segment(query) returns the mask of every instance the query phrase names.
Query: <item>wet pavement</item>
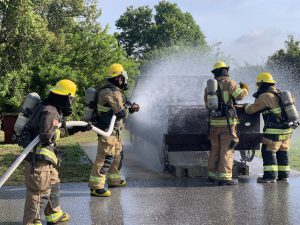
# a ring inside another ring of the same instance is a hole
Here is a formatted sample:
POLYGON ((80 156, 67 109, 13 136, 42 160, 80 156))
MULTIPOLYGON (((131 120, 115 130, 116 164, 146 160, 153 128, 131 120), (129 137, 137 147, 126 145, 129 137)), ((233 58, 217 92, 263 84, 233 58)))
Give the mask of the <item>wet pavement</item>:
MULTIPOLYGON (((127 187, 112 189, 112 196, 108 198, 91 197, 86 183, 70 183, 62 184, 61 203, 64 210, 70 213, 71 217, 69 224, 82 225, 96 225, 100 224, 123 225, 167 225, 220 224, 224 225, 245 224, 261 224, 265 225, 274 224, 282 225, 287 224, 300 224, 300 178, 299 173, 294 172, 288 183, 266 184, 257 184, 255 180, 255 168, 249 183, 241 183, 236 186, 229 186, 221 187, 207 184, 204 179, 196 178, 187 178, 181 179, 147 170, 140 162, 136 161, 132 152, 127 151, 124 172, 127 178, 128 183, 127 187)), ((0 225, 21 224, 25 193, 25 187, 5 187, 0 190, 0 225)))

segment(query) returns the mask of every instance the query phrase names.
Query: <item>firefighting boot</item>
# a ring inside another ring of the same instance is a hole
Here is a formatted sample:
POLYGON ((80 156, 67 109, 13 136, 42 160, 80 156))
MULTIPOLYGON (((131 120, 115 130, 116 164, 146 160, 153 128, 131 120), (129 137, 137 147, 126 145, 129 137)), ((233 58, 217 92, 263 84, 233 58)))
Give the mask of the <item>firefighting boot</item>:
POLYGON ((118 184, 110 184, 108 181, 108 187, 112 187, 110 188, 117 187, 125 187, 127 184, 126 180, 120 180, 120 183, 118 184))
POLYGON ((218 186, 237 185, 239 183, 237 179, 232 179, 230 180, 219 180, 218 182, 218 186))
POLYGON ((213 177, 208 177, 207 179, 207 183, 210 184, 212 184, 216 182, 216 179, 212 178, 213 177))
POLYGON ((279 177, 278 176, 277 181, 285 182, 288 182, 288 178, 286 177, 279 177))
POLYGON ((101 188, 103 189, 89 189, 91 190, 90 194, 91 192, 91 196, 103 197, 107 197, 111 196, 111 192, 110 191, 105 189, 106 188, 101 188))
POLYGON ((258 177, 257 179, 257 183, 275 183, 276 181, 276 179, 274 178, 270 178, 258 177))
MULTIPOLYGON (((58 223, 69 221, 70 216, 69 215, 68 213, 64 212, 62 216, 56 220, 54 221, 47 221, 47 225, 51 225, 60 224, 58 223)), ((46 218, 47 220, 47 215, 46 218)))

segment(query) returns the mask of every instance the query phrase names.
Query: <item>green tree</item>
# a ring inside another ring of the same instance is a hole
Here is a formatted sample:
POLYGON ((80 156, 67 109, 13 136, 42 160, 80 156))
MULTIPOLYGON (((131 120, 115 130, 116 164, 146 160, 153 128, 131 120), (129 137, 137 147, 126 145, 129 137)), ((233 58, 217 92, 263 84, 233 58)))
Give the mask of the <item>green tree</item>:
POLYGON ((123 46, 126 51, 128 55, 137 57, 138 58, 142 57, 142 53, 150 49, 152 40, 153 33, 152 31, 154 23, 152 22, 153 18, 152 10, 147 6, 140 7, 135 9, 131 6, 127 8, 127 10, 116 22, 116 27, 123 30, 120 34, 117 33, 115 34, 121 46, 123 46))
POLYGON ((156 37, 159 37, 154 39, 154 47, 164 47, 171 46, 178 43, 182 43, 186 45, 195 47, 200 46, 206 46, 205 37, 201 30, 199 26, 194 20, 191 14, 187 12, 183 13, 178 7, 177 4, 165 1, 161 1, 158 5, 155 6, 156 11, 156 15, 154 17, 156 24, 156 37))
POLYGON ((161 1, 158 5, 154 6, 156 12, 154 16, 152 11, 148 6, 140 7, 135 10, 132 6, 126 9, 128 10, 116 21, 116 27, 121 30, 120 34, 117 37, 121 46, 124 46, 128 55, 132 56, 138 59, 144 57, 144 54, 155 49, 166 48, 175 45, 182 45, 196 47, 200 46, 203 47, 207 46, 206 44, 205 37, 200 28, 196 23, 190 13, 183 13, 177 4, 166 1, 161 1))
POLYGON ((12 0, 0 3, 0 54, 0 102, 1 108, 7 111, 13 111, 17 109, 24 97, 24 93, 28 92, 28 84, 30 84, 30 77, 32 73, 28 69, 32 65, 39 60, 40 52, 43 52, 49 43, 54 39, 54 35, 47 30, 47 25, 41 16, 34 12, 34 5, 31 1, 27 0, 20 1, 16 0, 12 0))
POLYGON ((129 59, 126 53, 118 44, 117 40, 114 36, 107 33, 107 28, 103 29, 97 21, 101 13, 97 8, 97 1, 93 0, 21 0, 8 0, 0 2, 0 103, 1 107, 0 112, 10 112, 18 110, 28 92, 34 91, 39 93, 44 98, 47 94, 50 86, 54 85, 59 79, 65 78, 73 80, 78 85, 77 112, 82 111, 82 106, 84 91, 90 85, 94 86, 101 85, 107 73, 107 67, 111 64, 117 62, 122 63, 129 73, 131 84, 134 80, 134 76, 138 73, 137 64, 133 59, 129 59))
POLYGON ((288 79, 291 79, 299 84, 300 76, 300 41, 296 41, 293 36, 289 36, 287 41, 285 41, 285 49, 281 49, 276 52, 271 56, 268 58, 267 65, 276 73, 281 73, 281 76, 283 76, 288 79))

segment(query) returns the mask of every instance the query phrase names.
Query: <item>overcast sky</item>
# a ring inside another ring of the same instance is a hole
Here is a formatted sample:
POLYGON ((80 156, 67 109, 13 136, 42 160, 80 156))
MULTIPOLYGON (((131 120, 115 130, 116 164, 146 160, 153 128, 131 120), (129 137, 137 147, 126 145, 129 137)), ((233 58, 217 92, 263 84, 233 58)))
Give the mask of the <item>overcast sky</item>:
MULTIPOLYGON (((221 48, 225 53, 230 55, 240 63, 246 62, 256 64, 260 64, 265 62, 266 58, 277 50, 284 47, 284 43, 288 35, 294 35, 296 39, 300 39, 300 0, 168 0, 171 2, 177 3, 183 12, 190 12, 206 36, 206 41, 211 44, 222 42, 221 48)), ((145 5, 152 7, 157 4, 160 0, 99 0, 99 5, 102 10, 102 14, 100 21, 103 26, 109 24, 111 33, 116 32, 115 22, 126 9, 130 5, 137 7, 145 5)))

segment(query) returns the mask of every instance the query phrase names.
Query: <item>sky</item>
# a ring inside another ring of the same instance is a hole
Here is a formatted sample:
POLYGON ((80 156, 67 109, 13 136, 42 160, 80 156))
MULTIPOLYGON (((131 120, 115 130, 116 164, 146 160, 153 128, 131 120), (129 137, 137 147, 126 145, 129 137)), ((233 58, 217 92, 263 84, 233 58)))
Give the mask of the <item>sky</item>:
MULTIPOLYGON (((221 42, 221 49, 226 55, 230 55, 237 63, 242 64, 246 62, 253 64, 263 64, 269 56, 281 48, 284 48, 284 42, 289 35, 293 35, 298 40, 300 40, 300 4, 299 0, 168 0, 171 2, 177 3, 182 11, 191 13, 194 19, 200 27, 206 37, 206 41, 211 45, 221 42)), ((131 5, 135 7, 148 5, 153 8, 160 0, 98 0, 102 13, 100 20, 102 26, 109 25, 110 28, 109 33, 120 32, 115 26, 115 22, 125 11, 127 7, 131 5)))

